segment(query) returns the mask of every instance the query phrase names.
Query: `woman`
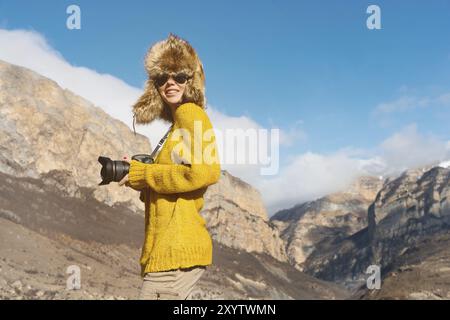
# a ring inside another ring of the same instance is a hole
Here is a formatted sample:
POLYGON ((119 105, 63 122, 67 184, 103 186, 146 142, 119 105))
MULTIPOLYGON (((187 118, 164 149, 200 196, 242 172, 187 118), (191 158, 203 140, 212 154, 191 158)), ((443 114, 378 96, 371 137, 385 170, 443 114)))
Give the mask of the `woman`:
POLYGON ((144 279, 139 299, 186 299, 208 266, 212 264, 212 240, 206 228, 205 221, 199 213, 204 204, 203 196, 208 186, 217 182, 220 176, 220 170, 215 139, 210 121, 204 110, 206 104, 203 66, 195 51, 188 42, 171 33, 166 40, 157 43, 150 48, 145 60, 145 65, 149 76, 144 94, 132 108, 137 123, 148 123, 158 118, 173 123, 168 136, 153 164, 146 164, 124 157, 130 164, 129 173, 119 184, 141 191, 142 199, 145 203, 145 238, 140 260, 142 275, 144 279), (200 127, 202 132, 197 132, 200 127), (208 131, 207 135, 201 134, 208 131))

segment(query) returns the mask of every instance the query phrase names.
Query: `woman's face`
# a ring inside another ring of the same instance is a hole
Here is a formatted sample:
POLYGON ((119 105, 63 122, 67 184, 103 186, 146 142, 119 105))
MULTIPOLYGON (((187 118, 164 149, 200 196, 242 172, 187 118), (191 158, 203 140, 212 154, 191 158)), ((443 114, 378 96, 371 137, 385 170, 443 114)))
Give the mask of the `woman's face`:
POLYGON ((178 105, 182 103, 182 99, 184 91, 186 86, 186 82, 182 84, 178 83, 174 80, 172 76, 170 76, 165 84, 157 88, 162 98, 167 104, 173 108, 173 107, 177 107, 178 105))

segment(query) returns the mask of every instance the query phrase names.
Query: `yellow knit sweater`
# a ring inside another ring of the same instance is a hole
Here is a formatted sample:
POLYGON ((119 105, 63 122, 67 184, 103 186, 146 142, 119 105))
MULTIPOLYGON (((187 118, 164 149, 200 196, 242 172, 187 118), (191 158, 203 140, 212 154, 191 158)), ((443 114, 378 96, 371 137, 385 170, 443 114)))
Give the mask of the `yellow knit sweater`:
POLYGON ((217 182, 220 176, 220 169, 215 138, 210 121, 204 110, 194 103, 184 103, 177 108, 174 115, 174 124, 154 164, 145 164, 132 159, 129 170, 129 182, 132 188, 139 190, 145 189, 144 195, 145 209, 145 238, 140 260, 142 276, 148 272, 156 272, 201 265, 212 265, 212 240, 206 228, 204 219, 199 213, 204 203, 203 196, 208 186, 217 182))

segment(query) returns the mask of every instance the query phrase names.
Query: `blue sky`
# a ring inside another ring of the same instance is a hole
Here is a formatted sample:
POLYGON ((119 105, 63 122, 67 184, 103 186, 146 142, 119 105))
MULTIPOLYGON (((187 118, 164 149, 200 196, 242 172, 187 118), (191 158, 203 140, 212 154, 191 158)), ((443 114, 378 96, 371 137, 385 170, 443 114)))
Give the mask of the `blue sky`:
POLYGON ((303 133, 303 138, 283 149, 283 164, 293 157, 306 152, 329 154, 343 148, 371 150, 412 123, 420 134, 430 134, 446 142, 450 135, 450 46, 450 1, 439 0, 421 1, 265 1, 171 1, 170 5, 162 1, 36 1, 0 1, 0 28, 33 30, 45 36, 50 46, 62 54, 72 65, 86 67, 101 73, 111 74, 134 87, 142 88, 146 77, 143 65, 143 57, 150 44, 162 39, 172 32, 188 40, 197 50, 205 66, 208 103, 229 116, 247 116, 265 127, 278 127, 303 133), (69 4, 77 4, 81 7, 82 30, 69 30, 65 27, 67 15, 65 11, 69 4), (368 30, 366 26, 367 8, 371 3, 381 7, 381 30, 368 30))
POLYGON ((435 127, 437 119, 424 114, 399 115, 394 127, 380 128, 370 116, 370 112, 380 103, 398 98, 400 89, 406 87, 420 95, 436 94, 446 91, 450 84, 450 1, 425 1, 172 1, 173 10, 168 11, 166 2, 158 1, 1 1, 0 10, 1 21, 9 28, 31 28, 44 34, 52 45, 71 63, 114 75, 139 88, 146 77, 142 64, 142 59, 149 45, 173 32, 189 40, 199 52, 206 69, 208 101, 231 115, 248 114, 261 124, 285 127, 294 126, 296 120, 302 120, 301 126, 308 134, 308 140, 296 146, 300 151, 309 149, 320 152, 328 152, 350 144, 356 147, 366 147, 379 141, 406 121, 414 119, 422 130, 433 129, 439 134, 449 135, 448 126, 435 127), (74 32, 65 28, 66 15, 65 8, 72 3, 79 4, 82 14, 82 29, 74 32), (367 16, 366 9, 369 4, 379 4, 382 15, 382 30, 368 30, 365 23, 367 16))

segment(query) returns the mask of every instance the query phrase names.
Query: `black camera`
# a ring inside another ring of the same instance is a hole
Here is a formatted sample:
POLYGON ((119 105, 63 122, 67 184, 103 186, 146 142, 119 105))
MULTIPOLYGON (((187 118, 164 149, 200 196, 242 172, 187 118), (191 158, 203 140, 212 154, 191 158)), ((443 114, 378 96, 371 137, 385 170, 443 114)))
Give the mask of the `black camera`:
MULTIPOLYGON (((102 166, 100 174, 101 174, 102 181, 98 185, 106 185, 112 182, 120 182, 125 176, 129 171, 129 163, 125 161, 119 160, 114 161, 107 157, 99 156, 98 160, 102 166)), ((150 164, 154 162, 151 156, 146 154, 140 154, 132 156, 132 160, 136 160, 141 162, 150 164)))

